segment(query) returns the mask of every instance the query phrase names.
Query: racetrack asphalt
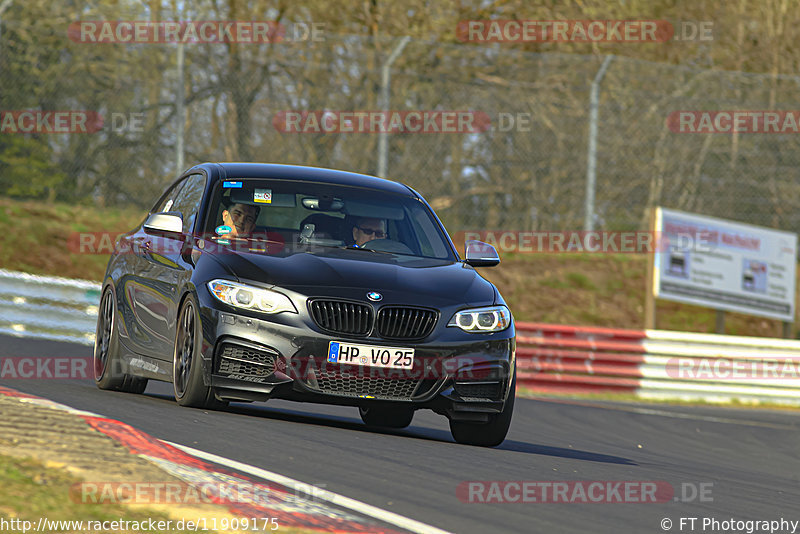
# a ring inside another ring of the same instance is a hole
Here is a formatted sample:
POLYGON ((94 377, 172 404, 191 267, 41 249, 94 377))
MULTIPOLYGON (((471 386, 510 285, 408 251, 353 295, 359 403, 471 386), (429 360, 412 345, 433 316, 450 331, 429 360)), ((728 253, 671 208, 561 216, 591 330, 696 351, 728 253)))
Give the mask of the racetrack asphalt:
MULTIPOLYGON (((354 408, 274 401, 260 404, 236 404, 218 413, 178 407, 171 397, 171 384, 151 382, 143 396, 97 390, 92 380, 29 379, 0 379, 1 385, 123 421, 156 437, 272 471, 456 533, 509 532, 663 532, 662 519, 670 518, 672 532, 680 532, 680 518, 698 517, 694 531, 701 532, 703 518, 746 520, 800 520, 800 459, 798 455, 800 412, 794 411, 582 401, 518 399, 508 440, 494 449, 457 445, 451 438, 446 419, 428 411, 418 411, 410 428, 398 431, 366 429, 354 408), (470 481, 641 481, 667 483, 675 489, 674 498, 662 503, 465 503, 456 495, 459 484, 470 481), (697 493, 701 488, 707 492, 703 499, 697 493)), ((50 341, 0 336, 0 357, 89 357, 91 347, 50 341)), ((685 521, 682 532, 690 532, 685 521)))

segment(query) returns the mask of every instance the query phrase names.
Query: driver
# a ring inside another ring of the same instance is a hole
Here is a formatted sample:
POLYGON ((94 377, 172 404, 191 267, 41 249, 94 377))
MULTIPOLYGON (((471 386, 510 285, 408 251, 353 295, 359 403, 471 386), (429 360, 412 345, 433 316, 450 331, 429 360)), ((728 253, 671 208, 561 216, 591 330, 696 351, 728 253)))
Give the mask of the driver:
POLYGON ((231 228, 231 232, 225 235, 233 237, 251 235, 256 226, 256 221, 260 211, 260 206, 257 206, 248 204, 232 203, 222 213, 223 224, 231 228))
POLYGON ((355 221, 352 231, 354 242, 354 247, 361 248, 368 242, 377 239, 383 239, 387 237, 385 220, 377 218, 358 218, 355 221))

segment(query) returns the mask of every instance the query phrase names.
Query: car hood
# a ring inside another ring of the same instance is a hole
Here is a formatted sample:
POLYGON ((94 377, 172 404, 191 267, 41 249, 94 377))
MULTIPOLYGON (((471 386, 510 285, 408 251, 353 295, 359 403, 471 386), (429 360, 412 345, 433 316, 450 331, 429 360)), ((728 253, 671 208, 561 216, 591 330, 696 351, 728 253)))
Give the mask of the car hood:
POLYGON ((398 302, 423 304, 431 306, 450 305, 457 303, 469 305, 492 305, 495 301, 495 290, 493 285, 478 274, 472 267, 460 262, 365 252, 356 250, 340 250, 336 249, 327 254, 297 253, 282 257, 243 252, 233 252, 226 256, 225 263, 232 273, 243 282, 256 281, 289 289, 310 296, 348 296, 360 300, 370 291, 382 292, 385 303, 398 302))

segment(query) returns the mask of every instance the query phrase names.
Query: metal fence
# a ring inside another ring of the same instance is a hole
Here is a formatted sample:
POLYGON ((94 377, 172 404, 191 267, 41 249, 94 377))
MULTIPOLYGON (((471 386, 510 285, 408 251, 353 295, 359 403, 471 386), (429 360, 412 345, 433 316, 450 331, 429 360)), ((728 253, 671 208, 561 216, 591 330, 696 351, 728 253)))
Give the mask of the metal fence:
POLYGON ((517 356, 518 384, 532 392, 556 395, 591 394, 627 394, 642 398, 693 401, 762 403, 800 405, 800 342, 793 340, 700 334, 671 331, 616 329, 531 323, 517 323, 517 356))
MULTIPOLYGON (((41 135, 26 133, 0 135, 0 192, 7 195, 147 207, 178 171, 179 162, 248 160, 317 165, 376 174, 380 136, 367 133, 281 133, 273 122, 283 110, 381 110, 381 68, 397 40, 326 34, 323 41, 265 45, 184 44, 141 44, 76 43, 67 38, 66 21, 43 21, 39 27, 27 27, 6 18, 0 43, 0 110, 91 110, 103 116, 103 127, 91 134, 41 135)), ((522 52, 498 46, 411 41, 392 64, 388 110, 469 110, 488 113, 493 127, 483 133, 389 134, 387 176, 410 185, 425 194, 451 231, 480 228, 532 230, 580 229, 584 226, 592 83, 606 57, 522 52)), ((746 110, 791 109, 800 99, 800 77, 757 75, 654 63, 614 56, 597 86, 596 180, 592 222, 598 229, 642 228, 647 207, 656 205, 800 232, 800 136, 788 134, 684 134, 671 132, 666 118, 676 110, 746 110)))
POLYGON ((90 345, 94 343, 95 331, 100 293, 100 284, 95 282, 57 277, 45 277, 0 269, 0 334, 64 341, 90 345))

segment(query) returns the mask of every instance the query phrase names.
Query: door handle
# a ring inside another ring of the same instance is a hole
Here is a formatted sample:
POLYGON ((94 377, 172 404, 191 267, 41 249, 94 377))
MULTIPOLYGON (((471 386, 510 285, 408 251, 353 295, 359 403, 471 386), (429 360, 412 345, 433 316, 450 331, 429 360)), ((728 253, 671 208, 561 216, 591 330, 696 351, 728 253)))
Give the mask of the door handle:
POLYGON ((134 253, 138 255, 149 253, 151 245, 151 242, 148 237, 138 236, 132 239, 134 253))

